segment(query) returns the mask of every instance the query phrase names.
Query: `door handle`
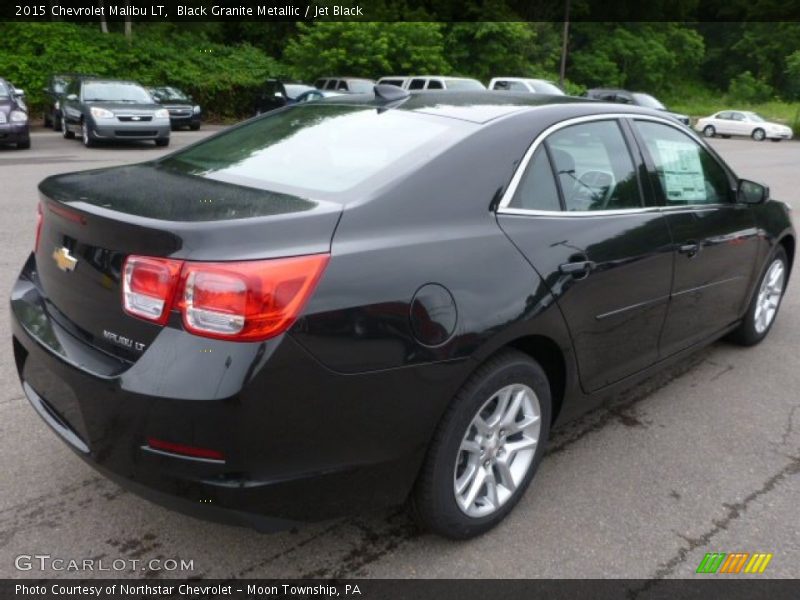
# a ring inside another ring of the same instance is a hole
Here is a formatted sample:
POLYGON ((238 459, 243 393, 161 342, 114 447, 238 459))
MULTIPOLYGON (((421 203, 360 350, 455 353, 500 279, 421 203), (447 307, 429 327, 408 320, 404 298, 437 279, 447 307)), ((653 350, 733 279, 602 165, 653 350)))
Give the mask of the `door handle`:
POLYGON ((679 247, 679 253, 687 255, 688 258, 692 258, 697 255, 700 249, 700 245, 696 242, 692 241, 689 241, 679 247))
POLYGON ((593 261, 585 260, 583 261, 567 262, 559 266, 559 270, 562 274, 574 276, 575 279, 581 279, 587 277, 596 266, 593 261))

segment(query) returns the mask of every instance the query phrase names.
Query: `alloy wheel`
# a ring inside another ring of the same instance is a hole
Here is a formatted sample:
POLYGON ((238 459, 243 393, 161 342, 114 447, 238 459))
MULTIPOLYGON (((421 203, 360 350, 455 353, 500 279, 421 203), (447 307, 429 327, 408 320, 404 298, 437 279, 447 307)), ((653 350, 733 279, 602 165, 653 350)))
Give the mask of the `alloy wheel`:
POLYGON ((486 517, 494 513, 508 501, 525 478, 532 465, 539 439, 541 424, 541 407, 536 393, 527 385, 513 384, 504 387, 493 394, 482 406, 472 420, 460 444, 454 472, 454 491, 456 502, 463 513, 474 518, 486 517))
POLYGON ((770 266, 762 281, 759 291, 755 307, 754 320, 754 326, 757 333, 761 334, 770 326, 777 312, 782 295, 785 278, 785 266, 782 260, 776 258, 770 266))

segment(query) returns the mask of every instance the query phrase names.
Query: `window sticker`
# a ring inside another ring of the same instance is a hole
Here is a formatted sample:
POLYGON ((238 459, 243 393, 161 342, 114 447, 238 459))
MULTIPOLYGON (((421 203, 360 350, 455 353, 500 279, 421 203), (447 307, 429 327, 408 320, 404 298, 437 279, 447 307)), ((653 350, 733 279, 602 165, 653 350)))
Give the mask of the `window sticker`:
POLYGON ((704 174, 700 156, 700 149, 695 143, 667 140, 655 140, 656 145, 662 164, 664 188, 668 200, 672 202, 688 203, 706 200, 706 192, 704 174))

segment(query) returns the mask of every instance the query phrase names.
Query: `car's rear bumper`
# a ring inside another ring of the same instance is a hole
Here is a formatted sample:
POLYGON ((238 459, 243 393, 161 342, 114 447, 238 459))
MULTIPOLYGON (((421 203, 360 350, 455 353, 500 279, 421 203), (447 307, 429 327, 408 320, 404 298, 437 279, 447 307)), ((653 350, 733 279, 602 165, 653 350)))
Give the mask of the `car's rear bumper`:
POLYGON ((100 351, 70 331, 51 315, 35 277, 35 263, 32 256, 12 290, 11 311, 14 353, 17 369, 27 396, 44 420, 88 463, 126 487, 168 507, 203 518, 266 529, 281 528, 295 521, 318 520, 402 502, 411 488, 429 440, 464 364, 442 364, 341 376, 320 365, 288 335, 264 343, 235 344, 196 337, 167 327, 134 364, 100 351), (155 450, 147 444, 150 438, 220 451, 225 460, 196 459, 155 450))
POLYGON ((15 143, 24 143, 29 141, 30 137, 30 132, 29 123, 16 124, 8 123, 4 124, 0 124, 0 144, 15 143))

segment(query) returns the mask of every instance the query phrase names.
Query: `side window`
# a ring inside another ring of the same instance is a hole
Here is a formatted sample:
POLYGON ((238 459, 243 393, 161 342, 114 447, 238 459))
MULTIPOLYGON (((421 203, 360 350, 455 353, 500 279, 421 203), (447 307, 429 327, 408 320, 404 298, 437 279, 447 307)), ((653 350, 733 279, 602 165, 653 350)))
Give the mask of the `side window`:
POLYGON ((413 79, 408 87, 409 90, 419 90, 424 88, 425 84, 425 80, 423 79, 413 79))
POLYGON ((509 205, 512 208, 518 208, 532 210, 560 211, 561 207, 556 183, 547 153, 544 146, 540 146, 536 151, 523 176, 509 205))
POLYGON ((428 84, 427 89, 444 89, 444 87, 441 81, 437 80, 429 80, 428 84))
POLYGON ((718 119, 725 120, 731 120, 732 118, 731 113, 729 112, 722 112, 717 114, 716 118, 718 119))
POLYGON ((492 89, 497 90, 508 90, 510 89, 510 85, 508 81, 500 80, 494 82, 492 89))
POLYGON ((729 202, 731 185, 725 170, 709 152, 686 134, 670 126, 651 122, 637 121, 636 125, 654 164, 667 204, 674 205, 715 204, 729 202))
POLYGON ((606 120, 575 125, 556 131, 547 140, 567 211, 579 211, 614 210, 642 207, 638 181, 634 164, 618 123, 614 120, 606 120))
POLYGON ((346 91, 348 91, 348 85, 346 81, 344 80, 339 80, 338 84, 336 89, 346 91))
POLYGON ((742 122, 747 120, 746 119, 745 117, 742 113, 735 112, 731 113, 730 113, 733 120, 742 122))
POLYGON ((335 90, 337 86, 337 80, 333 79, 329 80, 328 80, 326 84, 325 89, 330 90, 335 90))
POLYGON ((529 91, 525 84, 521 82, 516 81, 512 81, 509 85, 509 90, 512 91, 518 91, 525 92, 529 91))

